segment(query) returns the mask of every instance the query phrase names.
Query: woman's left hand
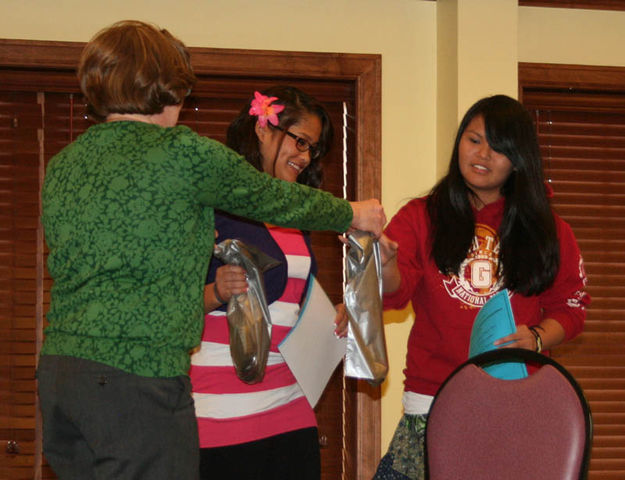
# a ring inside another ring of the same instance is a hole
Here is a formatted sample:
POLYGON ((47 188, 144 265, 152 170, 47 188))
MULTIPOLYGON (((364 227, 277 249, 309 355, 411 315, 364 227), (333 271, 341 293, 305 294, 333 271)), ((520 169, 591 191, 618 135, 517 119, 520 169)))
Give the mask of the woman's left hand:
POLYGON ((517 325, 517 331, 513 334, 501 338, 494 342, 494 346, 502 348, 521 348, 535 351, 537 346, 535 337, 526 325, 522 324, 523 325, 517 325), (510 343, 502 347, 501 345, 505 344, 510 341, 510 343))
POLYGON ((340 338, 343 338, 347 336, 348 328, 348 315, 345 306, 342 302, 341 304, 335 305, 336 313, 334 322, 336 327, 335 330, 335 335, 340 338))

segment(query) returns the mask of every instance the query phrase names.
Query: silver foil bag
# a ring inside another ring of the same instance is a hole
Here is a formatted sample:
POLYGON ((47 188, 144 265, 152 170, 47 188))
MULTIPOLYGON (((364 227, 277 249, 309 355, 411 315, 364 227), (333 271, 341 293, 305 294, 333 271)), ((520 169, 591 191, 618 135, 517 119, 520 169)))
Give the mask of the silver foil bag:
POLYGON ((344 296, 344 301, 348 314, 349 323, 345 362, 345 376, 367 380, 372 385, 378 385, 385 379, 388 372, 388 362, 383 323, 382 284, 382 267, 378 241, 370 233, 357 231, 348 236, 350 246, 347 257, 347 283, 344 296))
POLYGON ((229 329, 230 352, 237 375, 243 381, 249 384, 257 383, 263 379, 267 361, 270 345, 272 325, 266 298, 263 276, 263 272, 281 263, 256 248, 236 239, 227 239, 215 246, 214 255, 225 263, 243 267, 247 275, 248 289, 246 293, 233 295, 228 302, 227 309, 227 318, 229 329))

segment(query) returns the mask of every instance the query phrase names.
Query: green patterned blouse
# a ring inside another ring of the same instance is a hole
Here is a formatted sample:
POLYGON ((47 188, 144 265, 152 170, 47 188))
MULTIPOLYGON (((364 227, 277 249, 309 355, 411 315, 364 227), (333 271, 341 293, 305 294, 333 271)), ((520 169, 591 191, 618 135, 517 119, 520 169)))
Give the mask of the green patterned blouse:
POLYGON ((141 122, 112 122, 93 126, 49 162, 42 194, 43 211, 42 220, 49 249, 48 268, 53 280, 43 355, 66 355, 93 360, 142 376, 165 377, 188 374, 189 351, 199 343, 203 322, 203 286, 214 241, 214 208, 283 226, 309 230, 325 229, 345 231, 353 218, 349 203, 322 191, 275 179, 257 171, 238 155, 218 142, 198 135, 185 127, 164 128, 141 122))

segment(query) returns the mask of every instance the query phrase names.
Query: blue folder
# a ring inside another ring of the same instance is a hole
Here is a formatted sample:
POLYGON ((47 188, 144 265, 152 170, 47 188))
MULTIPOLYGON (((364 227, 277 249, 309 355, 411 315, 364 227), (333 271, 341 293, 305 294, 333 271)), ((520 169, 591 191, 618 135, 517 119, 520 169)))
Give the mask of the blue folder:
MULTIPOLYGON (((474 321, 470 341, 469 358, 495 348, 493 342, 517 331, 507 289, 505 289, 492 296, 480 309, 474 321)), ((513 380, 528 377, 527 368, 523 362, 508 362, 490 365, 483 369, 494 377, 507 380, 513 380)))

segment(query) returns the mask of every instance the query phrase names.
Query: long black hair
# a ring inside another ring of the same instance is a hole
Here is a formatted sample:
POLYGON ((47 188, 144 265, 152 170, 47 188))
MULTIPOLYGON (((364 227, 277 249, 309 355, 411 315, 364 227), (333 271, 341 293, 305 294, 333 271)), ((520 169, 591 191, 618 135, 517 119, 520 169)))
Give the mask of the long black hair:
MULTIPOLYGON (((318 142, 319 152, 313 159, 311 155, 310 164, 298 175, 297 182, 308 186, 319 187, 322 181, 322 173, 321 160, 327 153, 332 145, 333 135, 333 128, 329 115, 323 106, 315 98, 292 86, 275 86, 264 90, 260 93, 269 97, 278 97, 272 104, 285 106, 284 110, 278 114, 279 122, 278 126, 285 130, 298 122, 303 115, 308 114, 316 115, 320 119, 321 125, 321 134, 318 142)), ((227 132, 227 146, 244 156, 248 162, 262 172, 262 158, 259 148, 259 142, 255 131, 255 127, 258 117, 249 114, 251 98, 230 125, 227 132)))
POLYGON ((459 146, 462 135, 473 118, 481 115, 484 119, 486 140, 493 150, 506 156, 512 163, 514 169, 501 189, 505 202, 503 218, 499 229, 500 247, 498 273, 503 279, 503 286, 525 295, 534 295, 543 291, 553 283, 559 267, 560 256, 554 216, 549 203, 544 182, 541 157, 533 122, 530 114, 519 102, 505 95, 497 95, 479 100, 467 112, 462 120, 457 133, 448 172, 432 190, 427 203, 428 213, 432 228, 432 256, 440 271, 448 275, 457 274, 461 263, 466 257, 470 250, 475 228, 475 222, 470 197, 475 195, 466 184, 459 168, 459 146))

